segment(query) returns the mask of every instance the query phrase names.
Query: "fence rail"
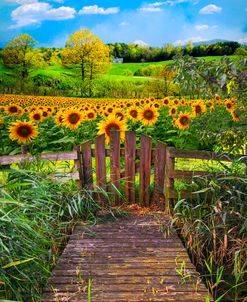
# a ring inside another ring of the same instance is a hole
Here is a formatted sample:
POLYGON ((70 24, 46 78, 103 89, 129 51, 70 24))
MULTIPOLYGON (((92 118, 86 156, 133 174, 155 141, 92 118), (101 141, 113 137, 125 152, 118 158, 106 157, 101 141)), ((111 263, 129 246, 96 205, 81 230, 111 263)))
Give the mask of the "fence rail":
MULTIPOLYGON (((101 188, 112 194, 115 205, 119 205, 121 201, 119 191, 122 191, 125 197, 125 201, 129 203, 134 203, 138 202, 141 206, 148 206, 155 205, 164 209, 169 210, 169 203, 170 199, 176 198, 177 194, 174 189, 174 179, 190 179, 195 175, 209 175, 210 173, 203 171, 179 170, 175 170, 175 158, 211 160, 216 160, 233 161, 229 155, 220 156, 214 152, 200 151, 192 151, 178 150, 172 147, 168 147, 163 142, 157 141, 154 149, 152 149, 152 141, 151 137, 145 135, 141 135, 140 144, 140 148, 136 148, 136 132, 126 131, 124 148, 121 148, 119 131, 112 131, 110 135, 110 147, 105 147, 105 135, 97 136, 94 141, 89 141, 85 142, 80 146, 75 147, 74 151, 69 152, 47 153, 43 153, 37 158, 41 161, 65 161, 72 160, 77 171, 71 174, 74 179, 79 181, 81 186, 91 190, 101 188)), ((38 159, 33 156, 28 154, 26 148, 22 147, 22 154, 11 156, 0 156, 0 166, 4 166, 25 161, 34 161, 38 159)), ((100 199, 104 199, 103 195, 99 193, 95 196, 100 199)), ((182 192, 184 198, 188 196, 189 192, 182 192)), ((243 155, 238 155, 233 158, 238 159, 243 155)), ((247 157, 244 156, 244 162, 247 163, 247 157)))

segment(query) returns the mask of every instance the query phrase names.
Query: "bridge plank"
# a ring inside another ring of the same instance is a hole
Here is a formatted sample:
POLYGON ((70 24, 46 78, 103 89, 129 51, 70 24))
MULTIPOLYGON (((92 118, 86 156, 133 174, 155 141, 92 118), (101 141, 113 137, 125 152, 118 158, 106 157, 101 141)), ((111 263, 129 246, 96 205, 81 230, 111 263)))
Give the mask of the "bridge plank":
POLYGON ((88 281, 91 281, 91 301, 107 301, 111 302, 132 301, 182 301, 186 302, 193 301, 205 301, 208 291, 202 282, 199 274, 191 262, 186 251, 174 230, 170 232, 170 236, 165 233, 169 222, 167 217, 163 215, 158 216, 147 215, 143 216, 132 216, 115 221, 98 224, 90 228, 76 227, 72 236, 50 278, 43 295, 43 302, 58 301, 72 301, 77 302, 87 301, 88 289, 88 281), (183 270, 184 279, 178 272, 183 270))

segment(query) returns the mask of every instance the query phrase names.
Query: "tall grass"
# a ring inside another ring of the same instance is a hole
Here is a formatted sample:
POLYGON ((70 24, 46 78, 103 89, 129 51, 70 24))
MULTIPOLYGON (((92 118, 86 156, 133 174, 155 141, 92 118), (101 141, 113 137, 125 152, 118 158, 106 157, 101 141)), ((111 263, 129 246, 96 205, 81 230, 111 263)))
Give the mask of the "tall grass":
POLYGON ((0 295, 0 299, 13 299, 21 301, 40 301, 42 287, 46 282, 52 267, 56 262, 58 256, 68 237, 74 224, 79 220, 94 220, 98 205, 87 192, 79 192, 74 182, 68 181, 56 180, 49 175, 51 171, 46 169, 37 171, 32 166, 27 169, 18 169, 9 171, 5 181, 0 182, 0 295))
POLYGON ((197 200, 180 200, 175 204, 173 212, 173 224, 177 226, 186 246, 189 250, 193 261, 205 277, 205 281, 211 293, 216 301, 243 301, 247 294, 247 236, 247 175, 241 172, 238 164, 234 163, 230 166, 224 166, 225 172, 212 177, 194 177, 193 182, 193 187, 198 189, 195 195, 197 200))

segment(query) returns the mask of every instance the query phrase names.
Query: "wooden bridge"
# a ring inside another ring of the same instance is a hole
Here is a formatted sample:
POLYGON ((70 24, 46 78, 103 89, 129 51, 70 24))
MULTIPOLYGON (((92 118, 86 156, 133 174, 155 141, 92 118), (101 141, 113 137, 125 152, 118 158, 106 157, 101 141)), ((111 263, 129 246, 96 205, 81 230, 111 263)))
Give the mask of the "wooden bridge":
POLYGON ((78 302, 89 301, 95 302, 158 301, 182 301, 186 302, 199 301, 203 302, 211 300, 207 290, 191 262, 186 251, 176 233, 168 228, 169 223, 168 218, 163 215, 132 216, 117 221, 98 224, 88 229, 80 226, 76 227, 71 238, 54 270, 47 286, 44 291, 43 302, 64 301, 78 302))
MULTIPOLYGON (((217 158, 217 153, 201 151, 183 151, 168 147, 163 142, 157 142, 154 149, 150 137, 142 135, 140 141, 140 149, 136 149, 136 136, 134 132, 126 132, 125 145, 121 149, 120 138, 118 131, 112 131, 111 136, 110 149, 106 148, 104 135, 98 136, 94 142, 86 142, 72 152, 41 154, 39 159, 44 161, 65 160, 74 160, 76 169, 70 176, 76 179, 83 188, 90 189, 99 202, 106 203, 105 196, 101 190, 108 192, 111 205, 119 206, 123 203, 128 204, 137 204, 142 207, 154 207, 163 211, 158 214, 136 215, 131 214, 128 218, 122 219, 112 222, 101 223, 89 228, 77 225, 44 291, 43 302, 71 301, 75 302, 92 301, 112 302, 131 301, 212 301, 199 275, 192 264, 182 243, 174 229, 169 228, 170 203, 177 195, 174 189, 174 179, 181 178, 191 179, 193 175, 203 175, 209 173, 201 171, 183 171, 175 169, 175 158, 186 158, 213 160, 217 158)), ((23 154, 16 156, 6 156, 0 157, 0 165, 9 165, 14 162, 20 162, 24 160, 35 160, 23 147, 23 154)), ((190 192, 182 192, 182 197, 190 196, 190 192)), ((228 156, 224 156, 223 160, 232 161, 228 156)))

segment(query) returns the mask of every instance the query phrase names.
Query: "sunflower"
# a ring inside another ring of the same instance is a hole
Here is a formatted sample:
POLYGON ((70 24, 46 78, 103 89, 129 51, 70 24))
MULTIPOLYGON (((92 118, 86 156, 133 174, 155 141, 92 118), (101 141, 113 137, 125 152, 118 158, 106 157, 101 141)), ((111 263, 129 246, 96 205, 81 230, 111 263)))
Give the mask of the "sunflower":
POLYGON ((42 122, 43 118, 42 111, 32 111, 29 115, 31 121, 34 122, 38 123, 42 122))
POLYGON ((90 110, 85 113, 85 118, 88 120, 95 120, 97 116, 97 115, 94 110, 90 110))
POLYGON ((66 112, 64 113, 63 118, 63 124, 67 127, 71 129, 75 129, 78 128, 83 118, 82 114, 81 113, 78 109, 72 109, 74 108, 70 109, 66 112))
POLYGON ((31 122, 23 122, 19 120, 15 121, 17 122, 12 123, 12 124, 9 128, 9 132, 10 132, 9 136, 11 140, 17 140, 19 144, 23 143, 24 144, 30 141, 38 136, 37 126, 32 125, 31 122))
POLYGON ((187 113, 180 112, 179 116, 178 117, 175 121, 175 125, 180 129, 184 129, 188 128, 190 119, 191 119, 191 116, 187 113))
POLYGON ((124 116, 123 110, 119 109, 115 109, 113 112, 113 115, 121 121, 123 121, 125 118, 125 114, 124 116))
POLYGON ((138 119, 138 109, 135 107, 133 106, 129 108, 128 111, 128 117, 133 121, 137 121, 138 119))
POLYGON ((230 113, 232 117, 232 118, 235 122, 239 122, 239 116, 237 114, 235 109, 234 109, 230 111, 230 113))
POLYGON ((123 140, 125 136, 126 126, 126 122, 123 120, 122 122, 113 115, 111 115, 105 120, 98 123, 98 130, 99 128, 98 134, 105 134, 106 145, 107 144, 110 142, 110 131, 115 130, 121 131, 120 132, 120 139, 123 140))
POLYGON ((170 105, 170 101, 169 98, 165 98, 162 102, 164 106, 169 106, 170 105))
POLYGON ((195 117, 198 116, 198 115, 206 112, 206 106, 204 104, 197 102, 199 103, 192 104, 193 112, 195 117))
POLYGON ((158 111, 154 108, 150 106, 145 106, 147 107, 141 108, 138 112, 138 117, 140 121, 141 121, 143 125, 151 125, 155 123, 156 123, 157 119, 159 115, 158 111))
POLYGON ((19 106, 14 104, 10 104, 10 105, 6 107, 6 113, 13 116, 19 116, 23 114, 23 109, 19 106))
POLYGON ((230 100, 226 100, 225 105, 226 110, 230 111, 234 110, 235 104, 230 100))
POLYGON ((171 116, 175 116, 177 113, 177 107, 173 106, 171 108, 170 106, 169 115, 171 116))

